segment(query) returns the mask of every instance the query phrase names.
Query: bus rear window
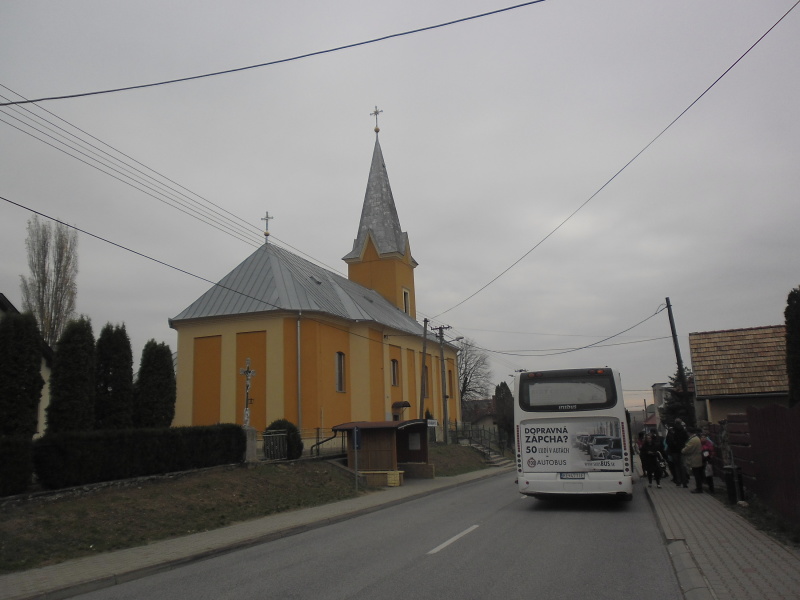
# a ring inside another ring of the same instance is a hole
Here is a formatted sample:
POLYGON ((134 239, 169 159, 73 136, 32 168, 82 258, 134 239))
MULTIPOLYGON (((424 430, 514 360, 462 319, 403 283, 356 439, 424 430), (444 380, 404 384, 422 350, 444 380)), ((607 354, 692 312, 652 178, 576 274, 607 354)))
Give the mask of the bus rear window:
POLYGON ((531 412, 548 412, 594 410, 609 408, 615 405, 617 400, 613 377, 609 376, 587 375, 583 373, 578 375, 554 377, 522 377, 520 381, 519 398, 519 405, 523 410, 531 412))

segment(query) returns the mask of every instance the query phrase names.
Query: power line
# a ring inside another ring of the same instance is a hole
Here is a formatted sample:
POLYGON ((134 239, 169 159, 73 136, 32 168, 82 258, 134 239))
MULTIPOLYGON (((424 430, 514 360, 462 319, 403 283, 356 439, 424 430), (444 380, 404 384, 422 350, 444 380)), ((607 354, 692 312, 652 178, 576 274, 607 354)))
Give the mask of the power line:
MULTIPOLYGON (((111 245, 130 253, 191 277, 258 302, 278 310, 289 310, 265 300, 224 285, 168 263, 127 247, 123 245, 60 220, 7 198, 0 196, 0 200, 62 225, 100 241, 111 245)), ((368 336, 362 335, 344 327, 339 326, 327 320, 321 320, 305 315, 306 320, 330 327, 371 342, 377 342, 368 336)), ((381 344, 389 344, 381 338, 381 344)))
POLYGON ((544 352, 539 350, 515 351, 517 352, 496 350, 481 347, 473 344, 472 346, 484 351, 505 356, 514 356, 537 357, 551 356, 569 353, 596 347, 604 347, 618 345, 626 345, 644 342, 654 341, 667 338, 671 336, 637 341, 621 342, 613 344, 603 344, 603 342, 613 339, 635 328, 649 320, 665 310, 666 305, 659 305, 655 312, 646 318, 631 326, 610 336, 604 338, 593 343, 578 347, 559 349, 555 351, 543 351, 547 353, 530 354, 534 352, 544 352))
MULTIPOLYGON (((6 116, 16 121, 18 125, 0 118, 1 122, 105 174, 150 196, 155 199, 242 241, 257 246, 252 237, 248 238, 242 226, 219 212, 203 206, 197 201, 126 162, 51 121, 34 113, 25 107, 0 110, 6 116)), ((130 158, 104 142, 77 128, 66 120, 60 119, 66 124, 87 135, 125 157, 130 158)), ((138 162, 133 161, 170 182, 168 178, 138 162)), ((209 201, 195 194, 209 204, 216 206, 209 201)), ((56 115, 46 111, 55 117, 61 119, 56 115)))
POLYGON ((152 83, 76 94, 46 97, 30 100, 0 103, 0 106, 7 106, 48 101, 68 99, 105 94, 127 91, 171 84, 228 74, 295 61, 302 59, 349 49, 445 27, 513 10, 542 2, 546 0, 533 0, 524 3, 438 24, 398 33, 388 35, 368 40, 304 54, 249 66, 236 68, 204 74, 152 83))
POLYGON ((518 264, 553 235, 608 186, 626 169, 646 151, 697 103, 779 24, 786 16, 800 4, 799 0, 789 9, 710 85, 642 149, 638 152, 587 199, 545 236, 518 259, 492 279, 470 295, 453 306, 435 315, 437 317, 447 313, 462 305, 490 286, 518 264))
MULTIPOLYGON (((20 127, 0 118, 1 122, 115 179, 179 211, 251 246, 258 247, 263 233, 260 229, 208 199, 180 184, 163 174, 43 107, 36 105, 35 107, 116 153, 120 158, 87 141, 76 134, 25 107, 11 107, 0 112, 33 130, 86 157, 86 160, 20 127), (43 126, 54 135, 48 134, 8 112, 9 109, 18 113, 22 110, 29 114, 23 117, 38 125, 42 121, 54 127, 43 126), (121 165, 126 174, 121 173, 100 159, 98 155, 121 165), (86 152, 78 149, 62 139, 74 138, 86 152), (95 162, 116 172, 117 176, 89 161, 95 162), (146 172, 152 173, 169 183, 163 183, 146 172), (150 190, 146 191, 130 182, 134 181, 150 190), (142 180, 152 182, 159 190, 146 184, 142 180), (258 243, 254 235, 254 231, 258 232, 258 243), (132 166, 129 161, 143 168, 132 166), (212 208, 201 205, 200 201, 212 208), (183 197, 186 202, 175 196, 183 197)), ((270 235, 272 239, 330 270, 342 274, 342 270, 332 267, 274 235, 270 235)), ((2 88, 23 98, 21 94, 0 83, 2 88)), ((7 97, 0 94, 0 98, 7 97)))
MULTIPOLYGON (((43 107, 37 105, 36 108, 50 115, 84 135, 112 150, 119 155, 141 167, 194 196, 218 210, 209 209, 213 212, 221 216, 220 212, 225 213, 242 224, 258 230, 258 228, 215 203, 179 184, 162 173, 155 170, 88 132, 43 107)), ((26 107, 21 108, 29 114, 52 125, 80 142, 85 143, 106 155, 113 160, 124 164, 126 162, 87 142, 77 135, 38 115, 26 107)), ((22 98, 28 100, 23 95, 0 83, 1 87, 22 98)), ((134 170, 146 177, 153 178, 135 167, 134 170)), ((180 194, 193 202, 198 203, 187 195, 180 194)), ((0 94, 0 98, 7 98, 0 94)))

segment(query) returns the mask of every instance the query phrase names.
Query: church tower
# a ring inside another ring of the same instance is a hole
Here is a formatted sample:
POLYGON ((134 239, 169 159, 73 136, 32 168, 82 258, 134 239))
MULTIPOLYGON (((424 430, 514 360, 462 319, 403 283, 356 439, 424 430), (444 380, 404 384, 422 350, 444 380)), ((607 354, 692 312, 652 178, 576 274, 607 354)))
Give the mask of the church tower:
POLYGON ((416 319, 414 276, 413 270, 417 265, 411 254, 408 236, 401 229, 378 137, 377 116, 379 112, 376 107, 376 121, 376 139, 358 231, 352 251, 342 258, 348 265, 348 279, 377 292, 405 313, 416 319))

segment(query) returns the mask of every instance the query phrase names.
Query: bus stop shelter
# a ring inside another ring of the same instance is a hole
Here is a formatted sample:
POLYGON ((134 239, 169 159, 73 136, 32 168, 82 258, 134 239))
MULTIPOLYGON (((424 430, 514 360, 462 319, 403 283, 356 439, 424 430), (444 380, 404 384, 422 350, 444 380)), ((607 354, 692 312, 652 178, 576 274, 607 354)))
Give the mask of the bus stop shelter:
POLYGON ((351 422, 337 425, 332 428, 334 432, 347 432, 347 466, 353 469, 366 476, 368 485, 383 486, 402 485, 403 477, 422 478, 434 478, 434 465, 429 464, 428 451, 427 421, 423 419, 405 420, 407 421, 351 422))

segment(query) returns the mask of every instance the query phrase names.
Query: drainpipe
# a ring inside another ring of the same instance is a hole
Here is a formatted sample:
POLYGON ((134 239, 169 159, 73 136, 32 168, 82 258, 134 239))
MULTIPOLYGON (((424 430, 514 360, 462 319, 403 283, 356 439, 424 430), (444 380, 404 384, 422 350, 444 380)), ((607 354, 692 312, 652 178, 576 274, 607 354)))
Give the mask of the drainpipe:
POLYGON ((298 423, 298 429, 302 429, 302 394, 301 371, 301 323, 302 311, 298 311, 296 331, 297 353, 296 359, 297 367, 297 401, 298 423))

